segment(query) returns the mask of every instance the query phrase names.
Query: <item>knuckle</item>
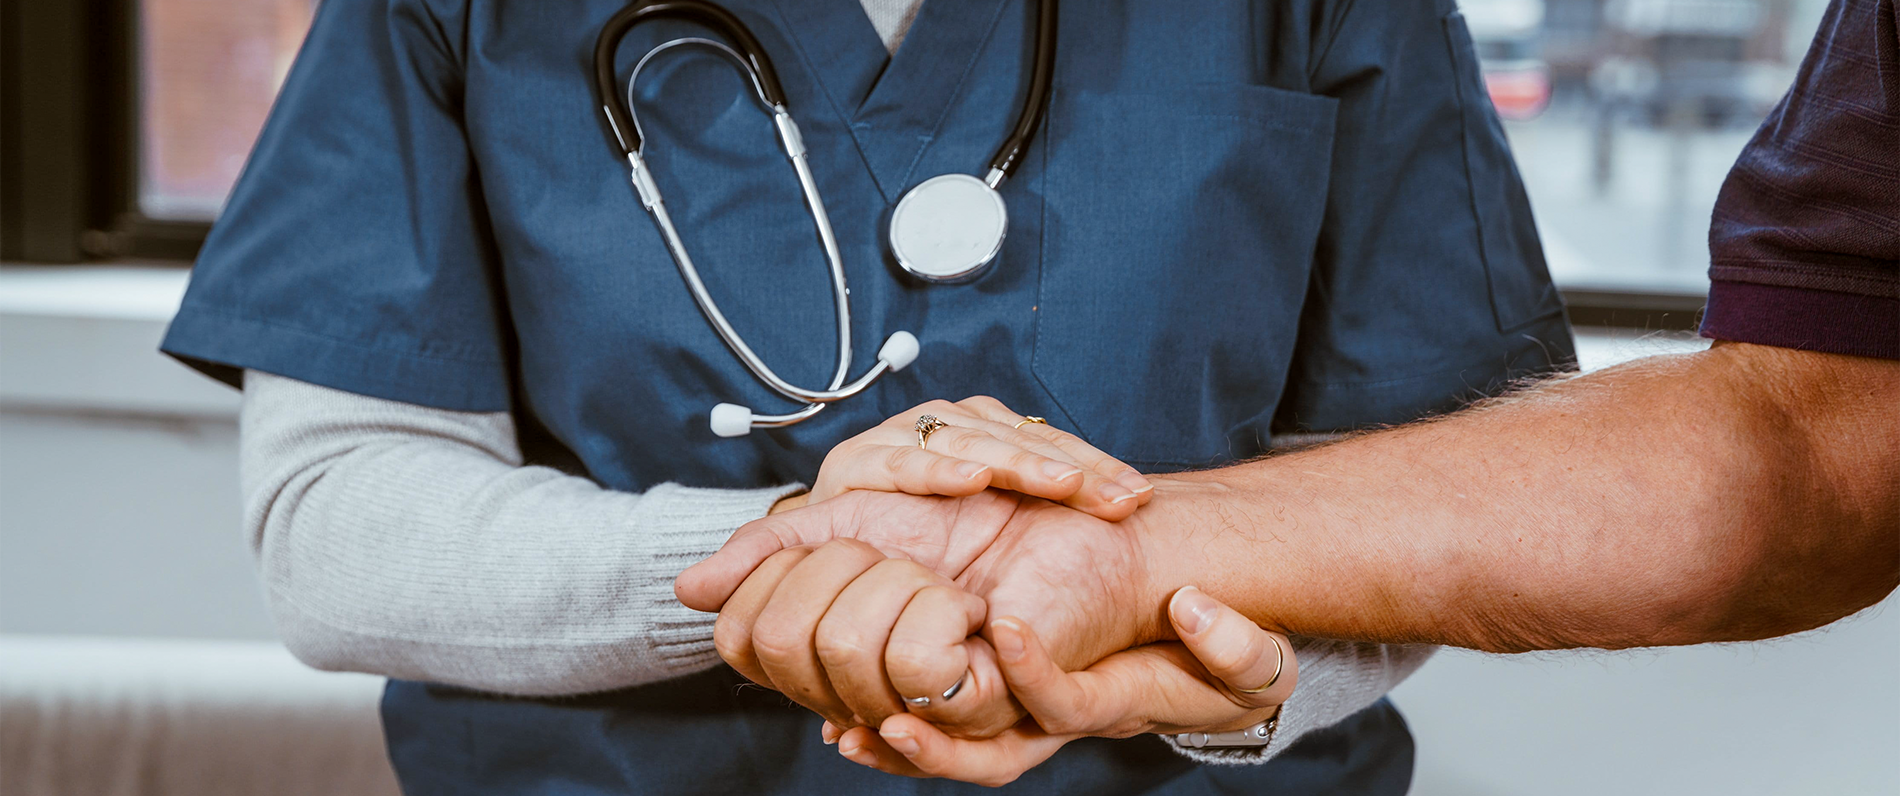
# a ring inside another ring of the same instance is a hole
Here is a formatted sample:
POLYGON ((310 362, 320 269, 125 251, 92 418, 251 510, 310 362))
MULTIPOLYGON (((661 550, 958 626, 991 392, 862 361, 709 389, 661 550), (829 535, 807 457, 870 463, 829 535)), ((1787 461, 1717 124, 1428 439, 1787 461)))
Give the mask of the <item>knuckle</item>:
POLYGON ((729 663, 736 663, 748 659, 750 645, 748 636, 736 620, 730 620, 722 616, 714 622, 714 647, 721 658, 729 663))
MULTIPOLYGON (((919 414, 938 414, 951 412, 957 405, 943 399, 933 399, 915 407, 911 412, 919 414)), ((909 422, 915 422, 914 414, 907 416, 899 416, 908 418, 909 422)))
POLYGON ((890 472, 902 472, 908 462, 914 458, 916 448, 893 446, 887 449, 882 464, 885 469, 890 472))
POLYGON ((1026 450, 1019 449, 1007 458, 1007 465, 1009 469, 1018 472, 1040 472, 1034 469, 1045 457, 1039 454, 1026 450))
POLYGON ((830 667, 849 667, 864 661, 868 656, 867 642, 863 632, 842 622, 822 621, 816 634, 815 647, 820 660, 830 667))
POLYGON ((1262 641, 1259 632, 1251 633, 1241 645, 1224 645, 1208 651, 1205 664, 1214 671, 1232 674, 1239 673, 1261 657, 1262 649, 1262 641))
POLYGON ((885 653, 885 664, 888 675, 894 681, 901 680, 915 682, 928 676, 936 668, 936 663, 944 658, 944 651, 931 645, 916 641, 899 639, 890 642, 885 653))
POLYGON ((874 576, 880 579, 889 579, 893 581, 902 576, 907 570, 916 569, 928 570, 911 560, 902 558, 888 558, 874 564, 861 578, 874 576))
POLYGON ((806 639, 794 631, 769 627, 755 630, 752 635, 751 644, 753 650, 760 660, 775 663, 794 661, 806 646, 806 639))
POLYGON ((1094 450, 1088 443, 1071 432, 1046 424, 1031 424, 1023 427, 1028 432, 1060 446, 1069 447, 1080 447, 1094 450))
POLYGON ((973 452, 985 435, 969 429, 961 429, 951 435, 948 441, 948 450, 959 455, 967 454, 973 452))
POLYGON ((825 550, 828 557, 854 558, 859 559, 881 558, 882 556, 875 547, 866 542, 853 538, 836 538, 824 543, 820 549, 825 550))
POLYGON ((1062 714, 1045 717, 1041 716, 1036 717, 1037 722, 1047 733, 1057 735, 1078 733, 1087 729, 1078 715, 1071 713, 1062 713, 1062 714))
POLYGON ((925 605, 936 607, 955 608, 962 607, 970 600, 979 599, 958 587, 937 583, 920 589, 914 599, 925 605))
POLYGON ((1004 404, 999 400, 991 396, 981 394, 968 397, 959 402, 959 405, 972 409, 993 409, 1004 408, 1004 404))

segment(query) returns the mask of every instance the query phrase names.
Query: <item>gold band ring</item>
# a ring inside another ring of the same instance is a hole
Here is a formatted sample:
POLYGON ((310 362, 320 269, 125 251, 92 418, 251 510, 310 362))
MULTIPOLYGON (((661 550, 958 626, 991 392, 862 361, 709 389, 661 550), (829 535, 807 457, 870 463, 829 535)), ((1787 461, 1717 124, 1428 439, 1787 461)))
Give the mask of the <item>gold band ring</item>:
POLYGON ((1040 424, 1047 425, 1047 421, 1045 418, 1036 416, 1026 416, 1012 427, 1019 430, 1023 425, 1030 424, 1040 424))
POLYGON ((918 445, 920 449, 925 448, 927 441, 931 434, 950 425, 932 414, 920 415, 915 425, 915 429, 918 434, 918 445))
POLYGON ((1273 674, 1266 683, 1256 688, 1234 688, 1238 693, 1249 694, 1256 694, 1261 693, 1273 687, 1282 674, 1285 661, 1285 650, 1274 635, 1269 634, 1268 639, 1274 646, 1277 655, 1276 668, 1273 674))

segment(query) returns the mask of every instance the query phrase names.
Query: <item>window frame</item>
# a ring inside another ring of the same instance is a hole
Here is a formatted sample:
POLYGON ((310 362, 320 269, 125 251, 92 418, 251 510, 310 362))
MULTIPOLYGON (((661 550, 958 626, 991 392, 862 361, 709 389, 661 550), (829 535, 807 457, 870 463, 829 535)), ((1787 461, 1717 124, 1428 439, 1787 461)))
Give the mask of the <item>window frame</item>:
POLYGON ((1568 318, 1573 327, 1605 327, 1651 331, 1699 331, 1707 300, 1706 294, 1660 291, 1644 291, 1626 288, 1611 289, 1598 287, 1560 286, 1559 291, 1565 305, 1568 318))
POLYGON ((189 262, 197 256, 211 222, 158 219, 144 214, 139 207, 141 127, 139 0, 68 0, 64 2, 8 2, 0 13, 0 55, 5 75, 0 80, 0 170, 9 175, 0 202, 0 258, 10 262, 67 263, 119 259, 189 262))

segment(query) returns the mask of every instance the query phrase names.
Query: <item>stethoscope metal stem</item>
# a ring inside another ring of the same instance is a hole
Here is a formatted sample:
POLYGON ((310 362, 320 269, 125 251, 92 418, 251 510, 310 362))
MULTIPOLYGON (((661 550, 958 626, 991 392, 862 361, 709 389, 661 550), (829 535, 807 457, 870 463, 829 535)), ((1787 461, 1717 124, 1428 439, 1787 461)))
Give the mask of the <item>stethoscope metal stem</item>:
MULTIPOLYGON (((770 388, 784 396, 809 403, 826 403, 844 399, 860 393, 888 369, 888 363, 881 361, 863 376, 848 386, 841 386, 849 372, 849 316, 841 261, 835 241, 831 236, 828 222, 820 224, 820 239, 825 241, 833 275, 834 297, 838 298, 837 313, 841 340, 840 363, 828 390, 808 390, 789 383, 775 373, 749 346, 718 307, 704 283, 672 220, 644 161, 637 152, 628 155, 632 182, 662 235, 663 239, 694 299, 718 335, 750 371, 770 388)), ((808 201, 818 207, 816 196, 808 192, 808 201)), ((822 210, 816 210, 813 215, 823 219, 822 210)))

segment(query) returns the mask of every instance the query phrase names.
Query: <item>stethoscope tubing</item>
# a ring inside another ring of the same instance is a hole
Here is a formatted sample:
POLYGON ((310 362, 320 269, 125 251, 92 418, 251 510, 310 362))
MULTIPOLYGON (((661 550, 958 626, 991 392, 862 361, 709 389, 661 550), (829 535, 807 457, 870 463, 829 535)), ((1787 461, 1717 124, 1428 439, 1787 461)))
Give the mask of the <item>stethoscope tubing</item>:
POLYGON ((989 165, 990 173, 984 180, 993 189, 997 188, 1003 178, 1013 174, 1046 114, 1052 88, 1058 33, 1058 0, 1038 0, 1038 14, 1034 60, 1028 92, 1010 133, 991 160, 989 165))
MULTIPOLYGON (((858 394, 889 368, 883 360, 849 386, 840 386, 848 374, 851 356, 848 348, 841 347, 839 367, 828 390, 808 390, 789 383, 780 377, 752 350, 719 309, 706 287, 660 197, 655 190, 647 208, 693 297, 715 332, 754 374, 775 391, 789 398, 810 403, 829 403, 858 394)), ((840 337, 849 345, 849 304, 842 299, 843 290, 838 290, 840 337)), ((843 279, 841 258, 833 258, 834 287, 841 288, 843 279)), ((645 165, 637 154, 628 156, 635 173, 646 173, 645 165)), ((826 248, 834 254, 837 248, 834 240, 826 248)), ((636 190, 653 190, 641 186, 635 177, 636 190)))
POLYGON ((594 74, 598 96, 623 154, 638 153, 642 144, 629 107, 617 103, 615 68, 618 45, 632 27, 647 20, 670 17, 694 21, 717 30, 731 39, 730 46, 740 53, 761 102, 768 108, 782 108, 787 105, 785 95, 772 64, 757 39, 741 21, 729 11, 713 3, 702 0, 644 0, 625 6, 604 24, 597 38, 594 56, 594 74))
MULTIPOLYGON (((598 97, 615 142, 628 161, 630 180, 657 228, 693 298, 715 332, 751 373, 775 392, 805 405, 790 413, 760 416, 741 406, 723 403, 714 408, 713 430, 721 436, 742 435, 747 428, 788 426, 815 415, 827 404, 862 393, 884 374, 904 368, 917 354, 917 343, 907 332, 895 332, 880 350, 877 364, 846 385, 852 357, 849 291, 839 246, 812 173, 802 139, 771 61, 758 41, 735 15, 709 0, 639 0, 617 11, 602 28, 596 41, 593 69, 598 97), (771 116, 781 144, 795 172, 830 270, 837 327, 837 368, 826 390, 808 390, 780 378, 748 345, 716 305, 665 206, 658 185, 644 159, 645 136, 634 110, 634 88, 640 71, 656 54, 683 44, 707 46, 730 58, 747 73, 756 99, 771 116), (697 37, 677 38, 650 49, 635 65, 624 102, 618 97, 615 65, 618 46, 626 34, 640 22, 663 17, 681 18, 710 27, 724 35, 730 43, 697 37)), ((1029 88, 1012 130, 991 161, 984 183, 991 192, 1016 168, 1047 110, 1053 75, 1057 0, 1039 0, 1035 61, 1029 88)))

